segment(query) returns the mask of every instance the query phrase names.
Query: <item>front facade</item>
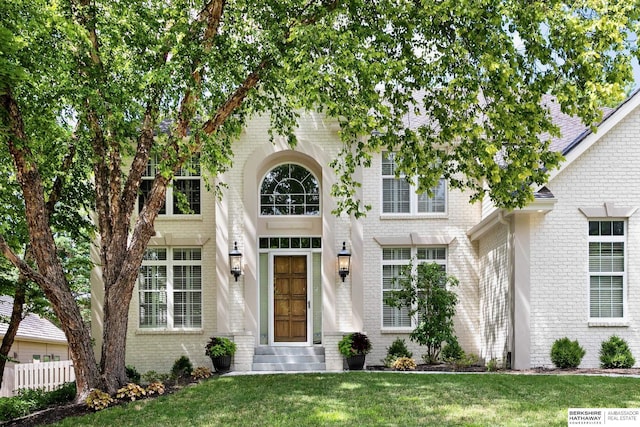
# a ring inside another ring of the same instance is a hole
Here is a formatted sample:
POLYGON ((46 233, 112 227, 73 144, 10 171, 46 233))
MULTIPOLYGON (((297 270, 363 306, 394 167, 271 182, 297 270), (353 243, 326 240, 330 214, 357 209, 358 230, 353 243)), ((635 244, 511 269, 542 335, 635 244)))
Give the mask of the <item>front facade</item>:
MULTIPOLYGON (((493 357, 516 368, 550 365, 549 353, 553 340, 566 336, 578 340, 588 350, 582 366, 596 366, 599 343, 613 333, 625 337, 639 356, 638 325, 631 314, 639 308, 640 295, 633 285, 639 276, 632 257, 640 250, 633 209, 640 197, 629 181, 640 154, 634 135, 640 135, 640 113, 633 108, 604 136, 599 132, 590 148, 562 168, 528 208, 510 212, 492 209, 488 204, 469 205, 469 195, 449 189, 443 180, 434 190, 433 196, 417 195, 410 185, 394 176, 393 152, 375 154, 371 167, 357 171, 362 186, 358 197, 372 208, 364 219, 335 215, 330 191, 337 178, 329 165, 341 148, 337 126, 314 114, 301 117, 294 150, 282 139, 269 142, 267 117, 251 121, 234 147, 234 166, 217 180, 225 185, 220 199, 206 189, 197 164, 180 174, 173 184, 187 196, 188 210, 168 191, 166 207, 155 223, 157 234, 150 242, 130 308, 126 361, 140 371, 168 372, 176 358, 186 354, 195 366, 211 365, 203 350, 210 335, 230 336, 238 346, 233 369, 245 372, 260 369, 259 355, 266 349, 320 349, 324 357, 320 368, 336 372, 344 367, 336 345, 345 332, 362 331, 369 336, 374 346, 366 361, 378 365, 397 336, 406 339, 413 326, 406 312, 385 306, 384 299, 401 267, 413 260, 435 262, 460 280, 455 328, 461 347, 487 361, 493 357), (337 256, 344 244, 351 254, 351 268, 344 280, 338 273, 337 256), (242 254, 242 272, 237 278, 230 274, 229 253, 235 246, 242 254), (615 265, 622 247, 624 271, 589 271, 596 261, 615 265), (621 285, 622 305, 606 300, 605 293, 616 296, 621 285), (603 160, 620 168, 602 167, 603 160), (606 235, 609 226, 616 231, 606 235)), ((93 278, 94 336, 100 345, 101 285, 97 270, 93 278)), ((414 358, 419 359, 423 352, 413 345, 414 358)))

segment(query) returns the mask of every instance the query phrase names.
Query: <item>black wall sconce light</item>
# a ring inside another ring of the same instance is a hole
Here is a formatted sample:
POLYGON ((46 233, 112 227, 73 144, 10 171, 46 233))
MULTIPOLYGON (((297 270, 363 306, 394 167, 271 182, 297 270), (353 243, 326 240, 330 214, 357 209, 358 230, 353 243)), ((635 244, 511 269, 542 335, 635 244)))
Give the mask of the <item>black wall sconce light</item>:
POLYGON ((337 258, 338 256, 338 269, 339 274, 342 279, 342 282, 344 282, 347 275, 349 275, 350 269, 350 262, 351 254, 346 248, 346 242, 343 242, 343 247, 338 253, 337 258))
POLYGON ((234 242, 234 248, 229 254, 230 273, 234 276, 236 283, 238 280, 238 278, 241 274, 242 257, 242 253, 238 250, 237 246, 237 242, 234 242))

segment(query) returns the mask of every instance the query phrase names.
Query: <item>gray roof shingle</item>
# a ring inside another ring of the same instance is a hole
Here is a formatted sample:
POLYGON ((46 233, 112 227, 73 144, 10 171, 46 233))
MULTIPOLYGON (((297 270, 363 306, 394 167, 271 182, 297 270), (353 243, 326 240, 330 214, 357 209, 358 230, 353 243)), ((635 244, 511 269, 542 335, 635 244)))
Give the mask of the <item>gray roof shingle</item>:
MULTIPOLYGON (((17 337, 26 340, 31 340, 43 342, 67 343, 66 337, 61 330, 48 320, 41 317, 35 314, 28 314, 22 321, 18 329, 17 337)), ((7 317, 11 316, 13 302, 13 298, 6 296, 0 296, 0 316, 7 317)), ((8 328, 8 324, 0 321, 0 336, 4 336, 8 328)))

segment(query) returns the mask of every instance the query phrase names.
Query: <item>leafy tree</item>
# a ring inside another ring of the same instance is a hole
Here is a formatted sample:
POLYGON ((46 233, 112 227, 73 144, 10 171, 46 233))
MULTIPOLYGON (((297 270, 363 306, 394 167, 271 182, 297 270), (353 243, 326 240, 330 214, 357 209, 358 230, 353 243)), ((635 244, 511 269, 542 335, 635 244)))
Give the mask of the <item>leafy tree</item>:
MULTIPOLYGON (((91 266, 89 256, 89 244, 93 227, 87 216, 82 217, 80 208, 92 199, 86 183, 75 183, 57 174, 56 168, 60 167, 72 175, 78 173, 81 166, 78 162, 73 162, 73 151, 65 157, 57 157, 61 163, 56 163, 55 157, 56 145, 51 145, 46 148, 49 155, 47 164, 42 165, 41 170, 45 177, 47 196, 46 209, 56 234, 55 240, 60 260, 67 275, 71 291, 76 295, 89 295, 89 277, 91 266)), ((12 296, 13 302, 11 315, 2 321, 8 325, 0 346, 0 384, 3 379, 4 368, 21 322, 28 314, 33 313, 47 318, 57 324, 59 323, 41 289, 15 268, 5 257, 0 262, 0 295, 12 296)), ((0 183, 0 234, 7 236, 12 249, 23 254, 27 262, 33 262, 33 254, 29 245, 29 236, 25 220, 23 198, 10 161, 11 157, 3 144, 0 148, 0 172, 9 179, 0 183)), ((91 311, 86 307, 90 300, 85 297, 77 300, 85 305, 82 317, 88 322, 91 311)), ((56 144, 59 142, 55 139, 48 144, 56 144)))
POLYGON ((372 153, 384 149, 397 151, 398 170, 427 191, 444 175, 455 188, 470 188, 478 200, 487 192, 498 206, 521 206, 532 199, 532 184, 541 184, 561 159, 539 135, 558 133, 541 98, 547 94, 554 96, 567 114, 578 114, 589 125, 600 119, 600 102, 620 99, 631 80, 630 56, 636 52, 634 33, 640 11, 633 2, 472 0, 413 1, 361 0, 268 0, 257 2, 238 0, 132 0, 124 2, 105 0, 4 0, 0 17, 0 142, 14 164, 9 179, 20 185, 34 263, 33 268, 12 249, 10 231, 0 233, 0 252, 43 289, 63 327, 73 351, 80 398, 99 385, 113 393, 126 381, 124 357, 127 313, 142 257, 171 177, 197 152, 213 176, 231 165, 232 142, 250 116, 270 113, 273 133, 287 135, 293 146, 296 119, 304 110, 316 110, 339 122, 345 151, 334 163, 340 182, 332 189, 340 210, 360 215, 366 210, 355 197, 355 169, 369 165, 372 153), (45 208, 53 176, 62 176, 81 183, 88 173, 70 174, 59 166, 71 151, 76 161, 91 169, 104 291, 103 343, 98 371, 89 337, 55 247, 53 227, 45 208), (142 177, 151 154, 160 156, 160 167, 140 213, 134 211, 142 177), (408 126, 405 117, 416 112, 429 116, 428 123, 416 129, 408 126))
POLYGON ((405 268, 402 275, 397 280, 398 288, 388 292, 385 303, 393 307, 402 308, 407 308, 410 316, 414 319, 416 326, 410 335, 410 339, 426 348, 425 360, 431 363, 437 362, 443 342, 455 342, 453 318, 456 312, 457 296, 450 288, 458 285, 458 280, 454 277, 446 274, 437 263, 419 263, 414 274, 410 265, 405 268))

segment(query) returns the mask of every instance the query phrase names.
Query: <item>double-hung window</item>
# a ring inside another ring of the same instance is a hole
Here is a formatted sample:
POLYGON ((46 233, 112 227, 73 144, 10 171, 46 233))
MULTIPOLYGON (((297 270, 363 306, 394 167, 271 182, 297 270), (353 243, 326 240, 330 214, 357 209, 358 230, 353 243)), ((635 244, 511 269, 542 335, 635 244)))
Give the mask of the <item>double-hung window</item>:
MULTIPOLYGON (((175 175, 171 185, 167 187, 165 203, 159 212, 160 215, 201 214, 201 179, 200 160, 198 155, 194 155, 194 157, 181 168, 175 175)), ((141 210, 149 193, 158 170, 159 160, 157 156, 151 156, 140 185, 140 192, 138 200, 139 211, 141 210)))
POLYGON ((432 197, 427 193, 417 194, 415 186, 401 176, 396 178, 396 172, 395 153, 391 152, 382 152, 382 214, 442 214, 446 212, 446 182, 442 177, 436 186, 431 189, 432 197))
POLYGON ((202 324, 202 265, 201 248, 148 248, 145 253, 139 275, 139 324, 141 328, 178 329, 200 328, 202 324))
POLYGON ((626 284, 625 259, 626 244, 625 221, 619 220, 590 220, 589 226, 589 318, 594 319, 620 319, 625 317, 624 296, 626 284))
POLYGON ((411 329, 416 327, 415 322, 417 320, 410 317, 408 307, 395 308, 388 305, 384 302, 390 291, 399 289, 398 280, 414 258, 418 263, 438 263, 445 272, 447 263, 446 247, 386 247, 382 249, 382 327, 386 329, 411 329))

